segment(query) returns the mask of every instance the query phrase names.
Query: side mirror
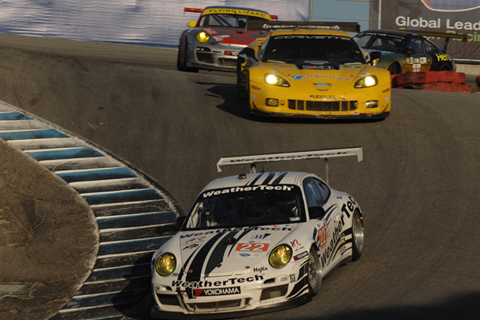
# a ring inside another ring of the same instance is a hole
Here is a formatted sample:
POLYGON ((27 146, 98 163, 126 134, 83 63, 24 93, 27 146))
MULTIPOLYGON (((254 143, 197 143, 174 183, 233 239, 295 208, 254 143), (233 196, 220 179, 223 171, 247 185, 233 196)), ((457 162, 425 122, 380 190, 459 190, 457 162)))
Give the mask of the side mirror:
POLYGON ((176 228, 177 226, 179 230, 180 230, 184 223, 186 219, 186 216, 182 215, 184 216, 180 216, 176 218, 176 224, 175 222, 176 228))
POLYGON ((370 61, 372 61, 376 59, 379 59, 382 55, 382 53, 378 51, 374 51, 370 53, 370 61))
POLYGON ((192 28, 196 27, 197 21, 190 21, 189 23, 188 21, 187 27, 192 28))
POLYGON ((310 217, 310 219, 318 219, 324 217, 326 213, 323 207, 309 207, 308 209, 310 217))
POLYGON ((247 47, 246 47, 239 53, 239 57, 242 54, 246 56, 247 59, 244 60, 247 60, 249 58, 256 60, 255 55, 255 50, 253 48, 247 47))

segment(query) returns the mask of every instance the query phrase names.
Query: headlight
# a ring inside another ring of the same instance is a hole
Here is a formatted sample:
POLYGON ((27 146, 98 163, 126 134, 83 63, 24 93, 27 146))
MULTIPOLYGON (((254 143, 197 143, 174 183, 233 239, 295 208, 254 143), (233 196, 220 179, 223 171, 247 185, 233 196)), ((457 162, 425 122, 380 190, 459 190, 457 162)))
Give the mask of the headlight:
POLYGON ((368 75, 358 80, 355 84, 355 88, 367 88, 375 86, 378 84, 378 80, 377 80, 376 76, 372 75, 368 75))
POLYGON ((265 82, 268 84, 278 86, 288 87, 290 86, 288 82, 283 78, 277 75, 273 74, 266 74, 265 77, 265 82))
POLYGON ((201 43, 205 43, 209 41, 210 39, 210 35, 205 31, 199 31, 196 35, 196 37, 197 41, 201 43))
POLYGON ((272 267, 277 268, 281 268, 285 266, 290 260, 292 256, 292 249, 287 245, 283 244, 274 248, 271 252, 269 256, 269 262, 272 267))
POLYGON ((162 276, 167 276, 171 274, 175 269, 176 265, 176 260, 175 256, 171 253, 164 253, 158 257, 156 261, 155 268, 158 274, 162 276))

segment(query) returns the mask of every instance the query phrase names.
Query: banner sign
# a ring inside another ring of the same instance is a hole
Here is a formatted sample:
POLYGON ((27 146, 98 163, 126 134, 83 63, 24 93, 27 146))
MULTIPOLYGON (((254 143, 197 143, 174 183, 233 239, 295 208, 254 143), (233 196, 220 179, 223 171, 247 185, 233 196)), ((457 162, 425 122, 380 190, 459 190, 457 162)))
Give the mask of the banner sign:
MULTIPOLYGON (((448 45, 447 53, 457 62, 474 63, 480 63, 480 0, 370 0, 370 29, 378 29, 403 30, 427 32, 440 32, 450 34, 461 34, 466 35, 467 41, 462 43, 461 39, 452 38, 448 45)), ((445 39, 441 37, 426 37, 437 44, 441 48, 443 48, 445 39)))

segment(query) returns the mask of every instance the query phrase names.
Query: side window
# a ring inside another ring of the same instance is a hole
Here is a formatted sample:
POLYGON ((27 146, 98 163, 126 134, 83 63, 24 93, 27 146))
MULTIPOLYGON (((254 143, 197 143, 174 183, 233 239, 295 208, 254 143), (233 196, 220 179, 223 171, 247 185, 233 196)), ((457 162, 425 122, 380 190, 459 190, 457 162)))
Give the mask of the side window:
POLYGON ((432 43, 428 41, 425 41, 425 48, 427 53, 438 53, 440 50, 432 43))
POLYGON ((410 39, 410 40, 408 48, 411 49, 412 49, 416 52, 414 53, 422 53, 424 52, 423 45, 423 39, 416 37, 414 37, 410 39))
POLYGON ((363 35, 359 37, 358 36, 354 38, 354 39, 360 47, 364 48, 366 47, 368 43, 371 38, 371 36, 367 35, 363 35))
POLYGON ((320 192, 320 194, 322 198, 322 205, 327 202, 328 199, 330 195, 330 190, 328 186, 326 184, 319 180, 315 179, 313 179, 314 182, 317 186, 320 192))
POLYGON ((309 207, 321 207, 325 203, 328 198, 330 192, 327 186, 320 181, 316 179, 310 177, 305 179, 303 183, 307 205, 309 207))

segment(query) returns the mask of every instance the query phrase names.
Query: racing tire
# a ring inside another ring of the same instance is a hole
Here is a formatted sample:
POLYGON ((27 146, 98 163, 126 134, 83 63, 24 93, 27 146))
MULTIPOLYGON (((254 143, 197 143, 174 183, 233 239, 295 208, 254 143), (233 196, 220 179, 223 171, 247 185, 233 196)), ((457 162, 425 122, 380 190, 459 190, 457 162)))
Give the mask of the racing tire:
POLYGON ((357 261, 362 256, 364 247, 364 232, 363 219, 358 210, 356 210, 353 215, 352 220, 352 261, 357 261))
POLYGON ((177 56, 177 70, 185 72, 191 72, 195 73, 199 71, 199 69, 197 68, 191 68, 186 66, 186 57, 188 50, 187 44, 185 39, 180 43, 177 56))
POLYGON ((388 71, 389 71, 391 75, 396 74, 397 74, 401 73, 401 69, 399 64, 397 63, 393 63, 388 67, 388 71))
POLYGON ((315 296, 319 292, 321 285, 322 280, 321 276, 320 263, 318 255, 314 247, 311 247, 309 254, 308 271, 308 285, 309 293, 311 297, 315 296))

